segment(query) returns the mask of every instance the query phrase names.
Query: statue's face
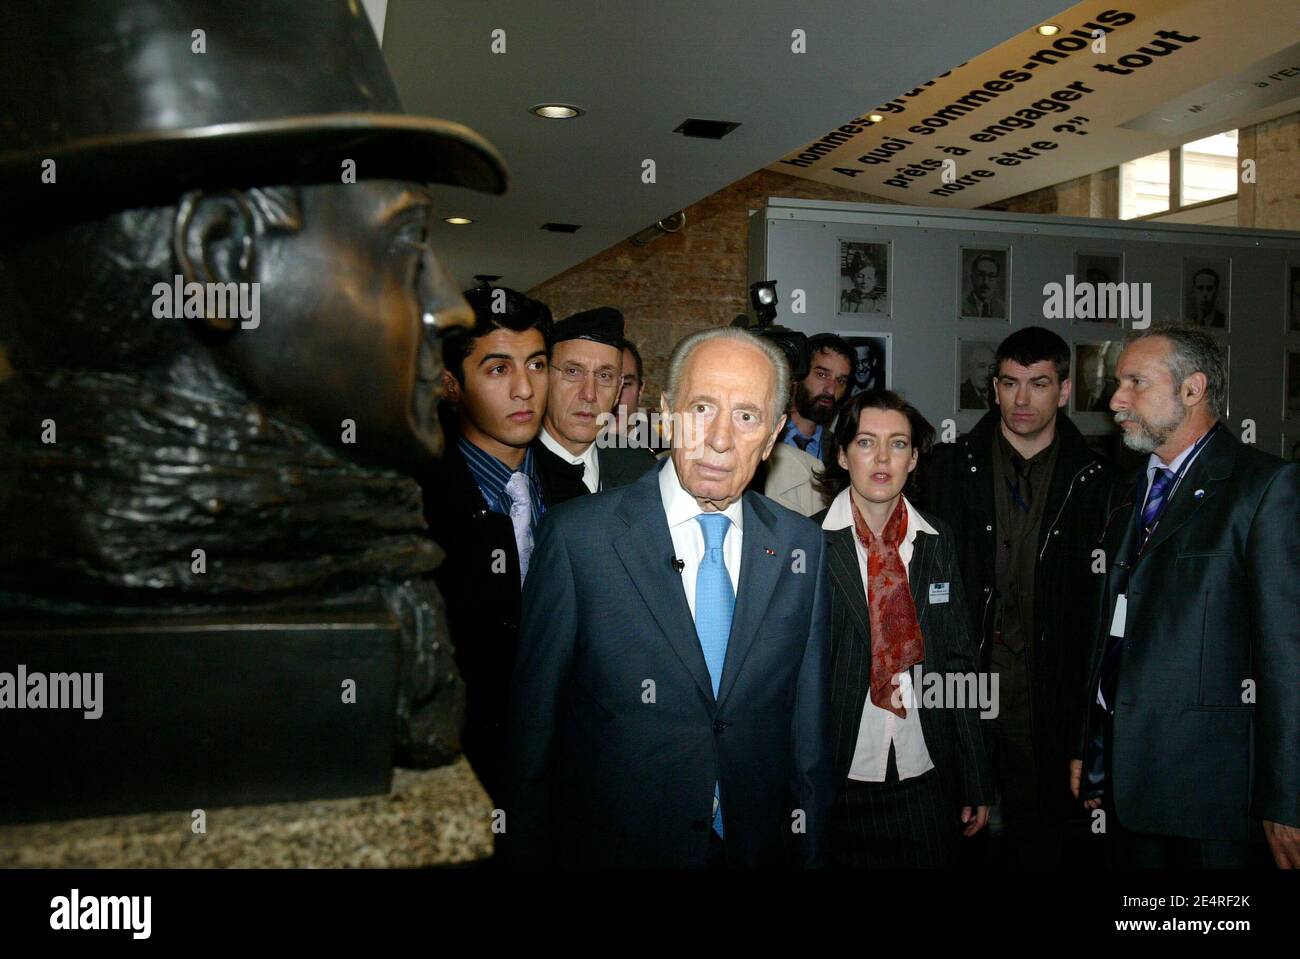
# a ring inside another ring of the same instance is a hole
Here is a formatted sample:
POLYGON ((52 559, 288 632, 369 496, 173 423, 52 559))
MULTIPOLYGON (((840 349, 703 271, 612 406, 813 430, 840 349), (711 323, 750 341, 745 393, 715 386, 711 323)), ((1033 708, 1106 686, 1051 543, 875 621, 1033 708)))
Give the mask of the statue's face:
POLYGON ((302 187, 302 230, 266 233, 259 237, 251 276, 260 284, 260 325, 238 330, 218 350, 268 407, 289 412, 312 426, 327 442, 339 443, 341 453, 399 466, 441 453, 443 438, 435 411, 442 387, 441 335, 452 326, 473 324, 473 315, 429 246, 430 223, 435 212, 430 195, 419 185, 394 180, 302 187), (348 420, 354 425, 354 443, 347 443, 348 420))

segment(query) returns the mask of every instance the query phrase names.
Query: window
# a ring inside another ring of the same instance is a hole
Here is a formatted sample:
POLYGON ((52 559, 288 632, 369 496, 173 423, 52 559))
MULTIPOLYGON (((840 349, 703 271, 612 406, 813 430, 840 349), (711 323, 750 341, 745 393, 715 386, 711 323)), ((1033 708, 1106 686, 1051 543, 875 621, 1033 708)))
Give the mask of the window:
POLYGON ((1237 190, 1237 130, 1232 130, 1183 145, 1181 149, 1182 164, 1180 181, 1181 185, 1180 206, 1187 206, 1235 194, 1237 190))
POLYGON ((1170 150, 1158 153, 1127 162, 1121 166, 1120 183, 1120 219, 1129 219, 1164 212, 1169 209, 1170 184, 1170 150))
POLYGON ((1148 217, 1235 195, 1237 191, 1237 130, 1234 129, 1128 162, 1120 165, 1119 218, 1126 219, 1148 217))

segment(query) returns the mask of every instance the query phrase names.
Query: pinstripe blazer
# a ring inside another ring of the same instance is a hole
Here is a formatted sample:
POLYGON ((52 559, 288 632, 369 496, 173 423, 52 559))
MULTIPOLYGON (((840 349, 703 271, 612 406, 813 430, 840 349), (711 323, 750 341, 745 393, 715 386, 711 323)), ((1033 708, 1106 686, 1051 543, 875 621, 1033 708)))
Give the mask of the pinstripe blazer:
MULTIPOLYGON (((852 526, 827 532, 827 562, 831 591, 831 711, 832 761, 837 785, 847 778, 870 685, 871 644, 868 606, 854 542, 852 526)), ((923 673, 975 673, 979 656, 971 634, 951 528, 936 516, 922 512, 922 516, 939 531, 939 535, 918 534, 909 567, 909 581, 924 641, 923 673), (929 583, 950 583, 948 603, 929 603, 929 583)), ((993 804, 995 789, 982 734, 978 706, 973 704, 965 708, 920 708, 921 725, 927 749, 945 790, 956 806, 993 804)))

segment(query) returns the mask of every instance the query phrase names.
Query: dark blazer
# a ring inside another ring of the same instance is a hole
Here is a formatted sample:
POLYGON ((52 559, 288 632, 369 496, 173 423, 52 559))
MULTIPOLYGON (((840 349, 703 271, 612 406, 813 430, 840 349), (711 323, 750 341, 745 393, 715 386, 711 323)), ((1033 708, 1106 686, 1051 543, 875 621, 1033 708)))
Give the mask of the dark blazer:
MULTIPOLYGON (((640 448, 597 447, 597 458, 599 463, 601 492, 627 485, 636 480, 655 465, 655 455, 649 449, 640 448)), ((554 500, 548 500, 549 507, 590 493, 582 479, 582 470, 580 466, 567 462, 542 444, 539 439, 534 445, 538 471, 553 492, 554 500)))
MULTIPOLYGON (((446 439, 443 457, 424 468, 417 477, 422 487, 425 517, 432 538, 447 554, 434 576, 446 604, 447 620, 458 667, 466 687, 466 718, 462 733, 462 748, 487 792, 499 801, 509 683, 517 647, 521 596, 519 561, 510 517, 489 510, 458 446, 459 430, 453 413, 444 405, 440 415, 446 439)), ((540 476, 544 503, 563 496, 566 487, 540 476)), ((546 451, 536 442, 534 450, 546 451)))
MULTIPOLYGON (((1041 813, 1053 822, 1079 815, 1080 806, 1068 792, 1067 761, 1078 756, 1078 730, 1084 716, 1079 700, 1096 632, 1103 575, 1094 571, 1094 557, 1111 508, 1120 497, 1115 467, 1088 447, 1076 425, 1059 413, 1056 426, 1060 444, 1047 491, 1037 545, 1034 605, 1035 636, 1029 648, 1030 706, 1041 813)), ((920 493, 914 504, 945 519, 953 529, 973 636, 980 650, 980 669, 990 669, 994 606, 997 517, 993 485, 993 444, 1001 413, 994 407, 953 444, 938 444, 920 470, 920 493)))
POLYGON ((1137 532, 1134 513, 1146 490, 1145 468, 1135 480, 1130 501, 1117 511, 1104 539, 1108 564, 1102 622, 1097 636, 1086 700, 1092 702, 1117 594, 1127 594, 1126 629, 1116 693, 1109 786, 1120 823, 1129 830, 1202 839, 1241 840, 1249 838, 1252 817, 1300 826, 1300 492, 1300 466, 1240 443, 1228 428, 1220 428, 1192 463, 1140 558, 1128 565, 1137 532), (1254 703, 1243 702, 1246 680, 1255 681, 1254 703))
MULTIPOLYGON (((831 589, 831 744, 836 784, 842 784, 848 775, 870 686, 871 644, 868 604, 858 563, 852 526, 827 532, 827 560, 831 589)), ((938 536, 923 532, 917 534, 907 575, 924 641, 923 673, 977 673, 977 652, 965 612, 965 598, 951 530, 937 516, 922 514, 939 532, 938 536), (929 584, 949 582, 949 603, 929 603, 929 584)), ((924 741, 943 788, 954 808, 993 804, 995 789, 981 729, 978 705, 967 708, 921 708, 919 712, 924 741)))
POLYGON ((562 505, 544 519, 525 589, 520 651, 514 678, 508 757, 507 822, 501 847, 512 864, 635 867, 704 867, 709 849, 714 783, 720 783, 728 863, 735 866, 818 865, 831 785, 828 744, 827 647, 828 593, 824 586, 824 539, 815 524, 753 492, 743 495, 743 548, 736 607, 718 698, 714 693, 679 574, 672 565, 673 547, 660 496, 658 469, 631 485, 562 505))

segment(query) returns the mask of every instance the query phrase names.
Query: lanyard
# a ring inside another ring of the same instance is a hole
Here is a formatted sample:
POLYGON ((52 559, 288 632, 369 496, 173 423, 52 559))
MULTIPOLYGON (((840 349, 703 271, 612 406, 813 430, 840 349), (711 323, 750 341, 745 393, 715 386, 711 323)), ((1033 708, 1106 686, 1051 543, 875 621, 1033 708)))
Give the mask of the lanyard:
MULTIPOLYGON (((1138 547, 1137 556, 1141 555, 1168 508, 1186 472, 1201 450, 1215 433, 1221 424, 1216 422, 1193 446, 1181 464, 1170 487, 1163 500, 1157 513, 1149 527, 1144 529, 1141 541, 1138 547)), ((1139 523, 1141 522, 1141 514, 1150 495, 1151 482, 1148 486, 1147 494, 1143 501, 1143 506, 1137 510, 1136 516, 1139 523)))

